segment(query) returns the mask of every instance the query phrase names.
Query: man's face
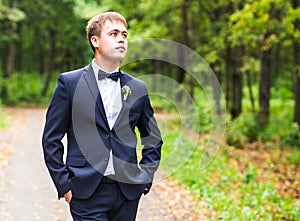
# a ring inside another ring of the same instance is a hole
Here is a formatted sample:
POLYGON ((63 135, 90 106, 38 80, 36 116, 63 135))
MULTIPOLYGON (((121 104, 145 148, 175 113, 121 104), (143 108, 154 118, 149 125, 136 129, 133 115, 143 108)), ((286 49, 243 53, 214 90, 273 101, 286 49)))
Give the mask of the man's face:
POLYGON ((100 55, 104 58, 117 62, 121 61, 125 56, 127 51, 128 44, 127 37, 127 30, 125 26, 122 22, 118 21, 112 21, 114 22, 106 21, 101 32, 101 35, 99 39, 98 37, 98 51, 100 55))

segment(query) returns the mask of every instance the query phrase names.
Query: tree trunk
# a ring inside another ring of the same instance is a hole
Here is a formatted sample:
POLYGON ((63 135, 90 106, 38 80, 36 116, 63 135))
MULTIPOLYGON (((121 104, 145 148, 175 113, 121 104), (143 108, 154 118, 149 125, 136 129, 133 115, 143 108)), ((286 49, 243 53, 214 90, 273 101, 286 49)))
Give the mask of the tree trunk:
POLYGON ((214 84, 217 84, 215 85, 213 85, 213 92, 215 101, 216 109, 216 114, 220 116, 222 115, 221 102, 220 104, 221 100, 221 96, 222 92, 220 88, 221 82, 222 82, 221 79, 221 75, 220 71, 215 71, 216 77, 219 80, 217 81, 213 81, 214 84))
MULTIPOLYGON (((18 39, 18 41, 16 43, 16 47, 18 50, 18 52, 16 54, 16 61, 15 63, 16 71, 21 72, 24 70, 23 63, 23 41, 18 39)), ((23 24, 21 23, 19 23, 16 31, 17 33, 17 35, 20 39, 22 36, 22 32, 23 24)))
POLYGON ((55 70, 55 59, 54 61, 56 54, 56 45, 55 47, 56 39, 56 31, 52 29, 49 31, 50 35, 50 44, 49 61, 49 65, 47 69, 47 73, 46 80, 44 84, 43 91, 42 89, 41 96, 43 97, 45 96, 48 90, 51 80, 53 71, 55 70))
MULTIPOLYGON (((294 38, 293 40, 294 52, 294 68, 293 72, 294 88, 294 97, 295 101, 294 110, 294 114, 293 121, 297 123, 300 128, 300 43, 299 39, 294 38)), ((294 23, 295 28, 296 30, 300 31, 300 21, 298 18, 294 23)), ((293 5, 294 10, 300 6, 300 4, 298 0, 294 0, 292 1, 293 5)))
MULTIPOLYGON (((272 78, 272 45, 267 45, 262 49, 261 54, 261 73, 259 87, 259 103, 260 109, 257 118, 257 123, 260 128, 263 128, 268 125, 269 121, 270 109, 270 105, 272 78)), ((276 9, 274 3, 271 4, 270 15, 270 19, 271 19, 275 18, 276 14, 276 9)), ((264 37, 264 41, 263 43, 264 45, 266 41, 269 37, 269 36, 275 31, 271 29, 269 30, 268 30, 264 37)))
POLYGON ((233 119, 237 118, 241 113, 242 111, 242 97, 243 78, 241 70, 241 68, 243 64, 243 57, 245 52, 245 48, 242 46, 237 46, 234 48, 230 48, 232 47, 228 46, 226 52, 227 50, 226 57, 226 97, 228 108, 232 118, 233 119))
MULTIPOLYGON (((245 52, 245 47, 242 45, 238 45, 234 47, 227 41, 225 62, 226 68, 226 99, 229 111, 233 120, 241 114, 242 110, 242 101, 243 93, 242 95, 243 79, 241 69, 243 65, 243 59, 245 52)), ((231 1, 227 7, 227 13, 231 14, 236 10, 234 5, 231 1)), ((237 7, 242 8, 242 5, 237 7)))
POLYGON ((246 73, 247 83, 249 94, 251 105, 252 112, 255 113, 255 102, 252 89, 252 83, 251 78, 250 71, 247 71, 246 73))
MULTIPOLYGON (((12 21, 11 28, 11 35, 12 37, 10 38, 9 47, 6 66, 6 73, 9 78, 11 78, 14 70, 13 67, 14 69, 15 51, 15 37, 17 33, 16 34, 17 29, 17 25, 15 21, 12 21)), ((17 3, 18 2, 14 1, 12 3, 12 8, 15 9, 17 8, 17 3)))
POLYGON ((241 114, 242 110, 242 99, 243 95, 242 91, 243 85, 243 77, 241 69, 243 65, 243 57, 245 52, 245 48, 242 46, 238 46, 233 50, 235 51, 234 56, 234 69, 232 77, 232 82, 233 82, 232 86, 233 91, 232 92, 232 98, 233 103, 231 111, 231 114, 233 119, 237 117, 241 114))
POLYGON ((258 114, 257 122, 260 127, 264 127, 268 124, 269 120, 270 110, 270 93, 271 89, 272 73, 272 49, 270 48, 262 52, 261 65, 261 73, 259 87, 259 102, 260 110, 258 114))
POLYGON ((294 45, 294 50, 295 50, 294 54, 298 54, 296 55, 294 55, 296 60, 296 56, 298 57, 298 64, 295 64, 296 68, 295 66, 293 73, 294 85, 294 112, 293 121, 297 123, 300 128, 300 70, 299 72, 300 66, 300 60, 299 62, 300 54, 300 45, 295 46, 295 43, 294 45), (298 51, 299 52, 296 52, 296 47, 298 51))
MULTIPOLYGON (((7 58, 7 53, 1 53, 1 71, 3 74, 3 78, 8 78, 7 70, 6 66, 7 68, 6 64, 7 66, 7 62, 8 56, 7 58)), ((5 52, 9 50, 9 45, 7 44, 3 44, 1 48, 0 47, 1 51, 5 52)))
MULTIPOLYGON (((6 53, 2 53, 1 56, 1 60, 2 76, 0 76, 1 79, 0 84, 0 97, 2 102, 5 103, 7 102, 8 96, 8 91, 6 81, 7 78, 8 80, 8 74, 7 76, 6 68, 7 58, 6 53)), ((8 51, 8 45, 3 45, 1 48, 2 51, 8 51)))
POLYGON ((232 107, 232 92, 231 94, 232 88, 232 81, 231 83, 232 75, 232 70, 231 72, 232 65, 231 52, 231 48, 228 44, 226 50, 225 64, 226 70, 226 101, 227 107, 230 111, 232 107))
MULTIPOLYGON (((188 19, 188 0, 184 0, 182 5, 181 7, 181 11, 182 31, 182 39, 181 43, 186 46, 189 47, 189 38, 188 34, 189 30, 188 19)), ((186 65, 186 55, 182 52, 180 48, 178 48, 178 54, 177 52, 178 58, 178 64, 183 66, 184 68, 186 65)), ((183 83, 183 82, 185 78, 185 70, 179 67, 178 70, 176 79, 179 84, 183 83)), ((177 100, 182 102, 183 94, 180 90, 177 95, 177 100)))
MULTIPOLYGON (((10 79, 12 77, 14 69, 13 70, 14 65, 15 49, 15 41, 13 37, 12 37, 9 43, 8 58, 7 57, 6 70, 7 75, 10 79)), ((14 29, 14 25, 12 25, 13 30, 14 29)))
MULTIPOLYGON (((45 52, 44 54, 45 47, 36 47, 36 53, 35 53, 38 57, 36 62, 38 66, 37 69, 40 75, 42 75, 45 71, 45 52)), ((39 30, 40 27, 36 27, 36 32, 35 30, 36 36, 36 41, 41 43, 40 44, 40 45, 44 45, 45 40, 44 33, 41 33, 39 30)), ((54 58, 49 58, 52 59, 54 58)))

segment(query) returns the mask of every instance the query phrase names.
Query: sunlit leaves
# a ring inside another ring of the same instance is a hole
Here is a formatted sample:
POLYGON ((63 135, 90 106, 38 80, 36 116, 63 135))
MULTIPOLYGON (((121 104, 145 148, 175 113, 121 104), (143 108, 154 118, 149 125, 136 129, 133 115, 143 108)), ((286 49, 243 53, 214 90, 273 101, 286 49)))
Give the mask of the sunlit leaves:
POLYGON ((74 0, 75 5, 74 6, 74 11, 77 16, 87 20, 99 13, 103 10, 103 9, 99 7, 99 1, 97 0, 92 1, 74 0))
POLYGON ((0 2, 0 21, 3 20, 9 20, 11 22, 18 22, 24 20, 25 18, 26 17, 24 12, 17 8, 11 8, 1 4, 0 2))
POLYGON ((16 39, 19 37, 18 36, 14 30, 16 26, 16 24, 24 20, 26 17, 25 13, 16 7, 11 8, 6 5, 5 5, 0 2, 0 47, 2 43, 3 45, 7 44, 11 39, 16 39))
POLYGON ((259 1, 248 1, 241 10, 236 12, 230 16, 231 33, 229 37, 230 40, 233 45, 237 44, 241 40, 247 45, 254 47, 259 43, 262 44, 261 50, 268 50, 275 43, 279 40, 279 36, 275 33, 280 33, 283 28, 279 19, 279 15, 272 17, 270 16, 270 12, 272 5, 277 9, 274 10, 278 11, 279 10, 284 12, 289 5, 283 1, 265 0, 259 1), (265 33, 274 33, 265 38, 265 33))
POLYGON ((295 22, 300 20, 300 7, 295 9, 291 7, 289 7, 287 15, 283 20, 283 23, 286 28, 286 32, 284 32, 281 34, 285 37, 286 35, 290 35, 293 36, 294 39, 298 39, 300 42, 300 30, 296 29, 294 23, 295 22))

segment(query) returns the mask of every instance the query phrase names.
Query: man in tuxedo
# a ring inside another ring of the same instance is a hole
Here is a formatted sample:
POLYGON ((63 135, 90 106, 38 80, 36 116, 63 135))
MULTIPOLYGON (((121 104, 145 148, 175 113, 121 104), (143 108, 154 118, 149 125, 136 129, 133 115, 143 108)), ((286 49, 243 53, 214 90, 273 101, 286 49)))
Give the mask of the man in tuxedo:
POLYGON ((133 77, 121 71, 119 67, 120 61, 125 57, 127 50, 127 23, 123 16, 115 12, 108 12, 97 15, 88 22, 87 29, 87 37, 95 57, 87 67, 61 74, 47 111, 46 120, 42 140, 45 162, 57 190, 59 199, 63 197, 69 203, 72 217, 76 221, 86 221, 90 220, 105 221, 131 221, 135 220, 139 201, 142 194, 147 194, 151 187, 154 174, 158 167, 161 156, 162 139, 157 125, 144 82, 133 77), (136 128, 138 129, 143 147, 140 161, 137 157, 136 147, 137 143, 136 128), (62 140, 66 134, 67 141, 66 154, 62 140))

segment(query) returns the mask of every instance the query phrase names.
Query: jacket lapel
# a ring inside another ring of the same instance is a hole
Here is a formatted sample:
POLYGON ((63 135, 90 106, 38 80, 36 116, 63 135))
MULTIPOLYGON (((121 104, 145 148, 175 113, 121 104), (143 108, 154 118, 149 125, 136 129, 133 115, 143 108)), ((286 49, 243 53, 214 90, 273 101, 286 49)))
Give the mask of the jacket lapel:
POLYGON ((130 79, 124 72, 120 72, 122 73, 120 76, 121 91, 122 107, 123 109, 124 103, 124 94, 122 92, 122 88, 126 85, 127 85, 130 80, 130 79))
MULTIPOLYGON (((83 75, 89 88, 89 89, 93 96, 97 106, 97 110, 99 110, 101 116, 107 127, 109 128, 108 122, 106 116, 102 100, 97 83, 95 77, 93 69, 91 64, 84 69, 84 71, 83 75)), ((95 110, 96 112, 96 107, 95 110)))

